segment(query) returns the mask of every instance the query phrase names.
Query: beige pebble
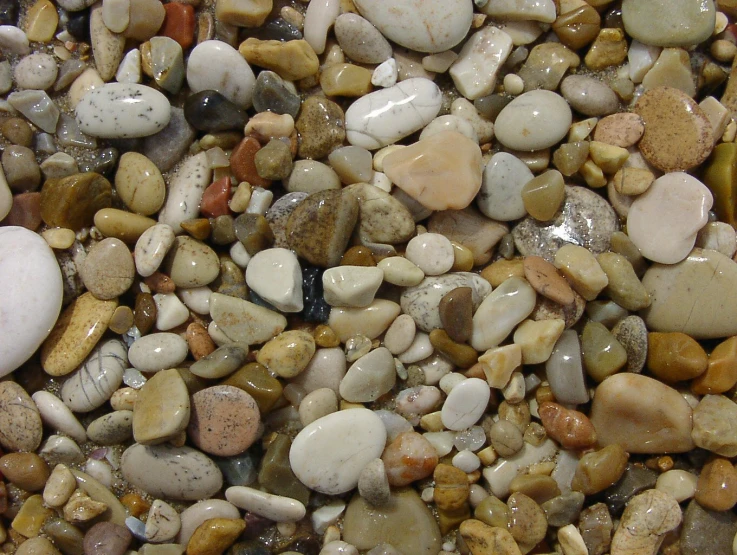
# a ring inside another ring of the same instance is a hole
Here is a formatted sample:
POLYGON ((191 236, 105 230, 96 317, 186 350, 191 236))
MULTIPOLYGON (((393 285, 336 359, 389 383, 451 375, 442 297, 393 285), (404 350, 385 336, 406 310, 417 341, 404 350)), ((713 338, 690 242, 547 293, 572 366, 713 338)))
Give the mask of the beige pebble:
POLYGON ((52 471, 43 490, 43 499, 46 504, 53 508, 61 508, 68 500, 77 487, 76 480, 74 476, 67 466, 63 464, 57 464, 52 471))
POLYGON ((259 351, 257 355, 257 361, 279 376, 286 378, 293 378, 307 366, 315 352, 315 342, 313 336, 305 331, 291 330, 280 334, 266 343, 259 351))
POLYGON ((51 248, 61 250, 67 249, 71 247, 76 239, 76 235, 73 230, 66 228, 49 228, 41 234, 51 248))
POLYGON ((537 321, 531 320, 525 320, 516 329, 513 336, 514 344, 519 345, 522 353, 522 361, 526 364, 540 364, 548 360, 554 348, 557 341, 565 328, 565 321, 560 319, 546 319, 537 321))
POLYGON ((571 283, 576 292, 589 301, 595 299, 598 295, 608 284, 608 277, 593 254, 586 248, 576 245, 569 244, 561 247, 555 254, 554 264, 571 283))
POLYGON ((115 186, 120 198, 132 212, 146 216, 153 214, 159 210, 165 201, 166 187, 160 171, 146 156, 133 152, 125 152, 120 159, 118 169, 115 175, 115 186))
POLYGON ((42 426, 40 414, 33 400, 21 386, 11 381, 0 382, 0 444, 8 451, 34 451, 39 447, 42 437, 42 426))
POLYGON ((130 250, 121 240, 113 238, 107 238, 96 244, 91 248, 80 269, 80 276, 85 286, 97 299, 104 300, 114 299, 127 291, 132 284, 135 276, 135 267, 130 250))
POLYGON ((642 136, 645 130, 644 124, 640 116, 634 113, 625 112, 625 113, 612 114, 598 121, 594 130, 593 140, 624 148, 627 148, 637 143, 642 136))

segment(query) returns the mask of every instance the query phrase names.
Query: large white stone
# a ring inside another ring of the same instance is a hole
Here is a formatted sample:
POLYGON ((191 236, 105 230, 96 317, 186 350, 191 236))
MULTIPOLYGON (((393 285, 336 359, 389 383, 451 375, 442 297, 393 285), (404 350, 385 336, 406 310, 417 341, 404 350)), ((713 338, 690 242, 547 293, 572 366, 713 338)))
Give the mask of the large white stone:
POLYGON ((524 279, 517 277, 511 277, 506 280, 495 290, 486 297, 473 315, 473 329, 470 344, 478 351, 483 351, 497 346, 511 333, 515 326, 524 320, 534 309, 536 301, 536 294, 534 290, 524 279))
POLYGON ((290 449, 290 464, 297 478, 309 488, 326 494, 333 495, 344 493, 356 487, 360 473, 366 464, 381 456, 386 442, 386 429, 381 418, 368 409, 356 408, 341 411, 322 417, 305 427, 295 438, 290 449))
POLYGON ((282 312, 300 312, 303 308, 302 275, 300 264, 295 254, 290 250, 283 248, 270 248, 259 252, 252 257, 247 266, 245 276, 247 285, 262 298, 282 312))
POLYGON ((512 49, 512 39, 505 31, 493 26, 488 26, 473 34, 466 42, 457 59, 449 70, 450 75, 459 92, 468 99, 473 100, 491 94, 496 83, 498 70, 506 60, 512 49))
POLYGON ((356 146, 361 146, 370 150, 389 145, 423 128, 438 115, 442 101, 442 95, 439 88, 429 79, 418 77, 405 80, 391 87, 371 93, 360 98, 349 107, 345 114, 346 135, 349 143, 356 146))
POLYGON ((76 119, 81 131, 93 137, 110 138, 133 138, 150 136, 164 129, 169 123, 171 116, 171 107, 167 98, 160 92, 144 85, 124 83, 109 83, 86 93, 76 108, 76 119))
POLYGON ((503 145, 514 150, 527 151, 533 151, 551 147, 563 139, 567 133, 572 121, 572 113, 570 107, 563 97, 553 92, 545 90, 533 90, 520 95, 503 108, 496 120, 494 129, 496 137, 503 145))
POLYGON ((421 52, 442 52, 455 46, 465 37, 471 25, 473 14, 473 2, 469 0, 394 0, 390 2, 383 0, 356 0, 355 4, 363 16, 379 29, 385 37, 405 47, 421 52))
POLYGON ((3 290, 0 299, 0 376, 5 376, 23 364, 39 347, 49 334, 55 324, 61 308, 63 292, 61 271, 52 250, 41 236, 22 227, 9 226, 0 228, 0 284, 3 290))
POLYGON ((235 48, 224 42, 216 40, 208 40, 197 45, 190 53, 187 64, 187 81, 192 92, 199 92, 205 90, 215 90, 242 108, 249 108, 252 103, 253 92, 256 82, 255 76, 248 63, 235 48))

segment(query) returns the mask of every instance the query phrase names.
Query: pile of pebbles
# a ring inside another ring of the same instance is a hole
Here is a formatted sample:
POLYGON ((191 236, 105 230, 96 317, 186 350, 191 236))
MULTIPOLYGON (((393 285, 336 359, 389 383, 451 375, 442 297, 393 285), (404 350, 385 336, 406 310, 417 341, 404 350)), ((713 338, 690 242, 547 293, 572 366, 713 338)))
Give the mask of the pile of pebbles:
POLYGON ((737 235, 737 2, 733 0, 180 0, 0 0, 0 494, 0 552, 24 555, 269 555, 525 555, 716 555, 737 553, 737 235))

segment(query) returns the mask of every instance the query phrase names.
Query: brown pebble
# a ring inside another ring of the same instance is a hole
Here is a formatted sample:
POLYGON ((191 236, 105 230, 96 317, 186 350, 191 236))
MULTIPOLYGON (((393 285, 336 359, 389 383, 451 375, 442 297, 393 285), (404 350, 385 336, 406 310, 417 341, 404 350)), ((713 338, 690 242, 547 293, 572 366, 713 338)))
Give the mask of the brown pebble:
POLYGON ((452 364, 460 368, 465 369, 471 368, 478 360, 478 353, 472 347, 453 341, 444 329, 435 329, 429 334, 429 338, 432 345, 436 350, 450 360, 452 364))
POLYGON ((340 341, 336 333, 328 326, 324 324, 321 324, 317 326, 313 332, 313 336, 318 347, 326 348, 337 347, 340 345, 340 341))
POLYGON ((377 265, 376 261, 373 256, 371 251, 368 247, 357 245, 347 249, 340 260, 340 265, 372 267, 377 265))
POLYGON ((10 211, 3 221, 3 225, 18 226, 34 231, 38 229, 42 222, 41 211, 41 193, 36 192, 18 194, 13 197, 13 203, 10 211))
POLYGON ((593 140, 624 148, 627 148, 637 143, 641 138, 645 130, 644 122, 640 116, 634 113, 626 112, 609 115, 603 118, 598 122, 594 130, 593 140))
POLYGON ((0 133, 10 142, 14 144, 26 147, 30 147, 33 140, 33 132, 30 126, 22 118, 9 118, 4 120, 0 126, 0 133))
POLYGON ((508 529, 524 554, 530 551, 543 540, 547 531, 547 520, 544 512, 540 506, 532 499, 523 493, 518 492, 511 494, 507 502, 509 509, 509 522, 508 529))
POLYGON ((255 156, 261 147, 259 141, 252 137, 246 137, 233 149, 230 159, 230 164, 231 170, 236 179, 240 182, 246 181, 255 187, 269 187, 272 181, 260 177, 256 169, 255 160, 255 156))
POLYGON ((210 236, 212 230, 212 226, 209 219, 205 218, 198 218, 196 219, 191 219, 183 221, 180 225, 184 231, 194 238, 202 241, 206 239, 210 236))
POLYGON ((235 541, 246 528, 246 522, 242 519, 214 518, 205 521, 196 528, 187 544, 186 555, 220 555, 226 551, 235 541))
POLYGON ((259 432, 260 414, 256 400, 245 391, 231 385, 219 385, 204 389, 194 394, 191 399, 191 414, 188 432, 190 438, 194 444, 206 453, 222 456, 233 456, 243 452, 254 443, 259 432))
POLYGON ((611 444, 598 451, 587 453, 580 458, 570 487, 575 491, 579 491, 588 496, 600 492, 614 484, 621 478, 627 468, 628 454, 620 444, 611 444))
POLYGON ((176 290, 176 286, 170 277, 158 271, 145 278, 144 282, 153 293, 172 293, 176 290))
POLYGON ((0 443, 4 449, 11 451, 35 451, 41 443, 43 432, 40 414, 35 404, 23 387, 12 381, 0 382, 0 443))
POLYGON ((127 493, 120 498, 120 502, 124 505, 133 516, 138 517, 150 510, 150 503, 143 498, 142 496, 136 493, 127 493))
POLYGON ((235 232, 238 239, 244 246, 248 254, 252 256, 265 249, 269 248, 273 245, 275 238, 270 226, 265 217, 259 214, 253 214, 247 213, 239 215, 235 220, 235 232))
POLYGON ((21 489, 32 492, 41 490, 44 486, 50 474, 48 466, 44 460, 34 453, 11 453, 0 457, 0 470, 6 479, 21 489))
POLYGON ((201 324, 197 322, 191 322, 187 328, 186 337, 189 349, 196 361, 212 353, 216 348, 216 347, 206 328, 201 324))
POLYGON ((456 510, 465 506, 467 502, 470 490, 466 474, 461 470, 453 466, 441 463, 436 466, 433 475, 435 482, 435 486, 433 496, 433 500, 439 509, 448 510, 456 510))
POLYGON ((134 322, 134 317, 132 309, 127 306, 122 305, 117 307, 111 319, 108 327, 113 332, 119 334, 123 334, 133 326, 134 322))
POLYGON ((92 226, 96 211, 112 206, 112 188, 110 182, 101 175, 93 172, 85 173, 75 174, 62 178, 46 180, 41 191, 41 215, 45 223, 52 227, 63 227, 78 231, 84 227, 92 226))
POLYGON ((721 458, 715 458, 705 464, 698 479, 695 500, 704 508, 716 511, 726 511, 737 505, 737 471, 728 460, 721 458))
POLYGON ((574 303, 574 294, 572 289, 566 280, 551 263, 538 256, 526 256, 523 262, 525 277, 531 286, 540 294, 562 305, 568 305, 574 303))
POLYGON ((590 447, 596 443, 596 432, 589 418, 584 414, 578 411, 568 409, 556 403, 546 402, 539 406, 538 411, 543 425, 549 436, 557 441, 566 449, 580 449, 590 447))
POLYGON ((464 343, 470 338, 472 330, 473 304, 472 297, 472 291, 470 287, 458 287, 445 294, 438 305, 439 313, 442 326, 449 338, 458 343, 464 343))
POLYGON ((679 332, 651 332, 648 333, 647 364, 648 370, 661 380, 669 383, 693 379, 704 373, 708 365, 708 358, 706 353, 698 342, 686 334, 679 332))
POLYGON ((134 323, 137 329, 144 335, 150 331, 156 321, 157 313, 156 305, 152 295, 149 293, 139 293, 136 297, 134 312, 134 323))
POLYGON ((709 356, 707 370, 692 382, 691 387, 692 391, 697 394, 716 394, 723 393, 731 389, 737 382, 737 336, 726 339, 715 347, 709 356))

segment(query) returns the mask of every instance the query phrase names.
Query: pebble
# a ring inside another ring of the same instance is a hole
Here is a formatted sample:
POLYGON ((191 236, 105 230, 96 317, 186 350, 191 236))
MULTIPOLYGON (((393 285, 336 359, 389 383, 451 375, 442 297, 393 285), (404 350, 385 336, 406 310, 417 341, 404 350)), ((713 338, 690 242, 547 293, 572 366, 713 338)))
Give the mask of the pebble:
POLYGON ((727 459, 715 458, 705 463, 698 478, 695 500, 703 507, 710 510, 725 511, 731 509, 737 502, 737 471, 727 459))
POLYGON ((171 440, 185 430, 190 419, 190 404, 189 393, 185 384, 176 368, 158 372, 139 389, 134 408, 132 426, 133 436, 136 442, 146 445, 154 445, 171 440))
POLYGON ((57 431, 67 434, 79 443, 83 443, 87 438, 84 428, 71 411, 58 397, 51 393, 46 391, 37 391, 31 396, 38 409, 42 419, 45 424, 57 431))
POLYGON ((222 456, 232 456, 244 452, 255 440, 259 431, 260 415, 255 400, 246 392, 233 386, 221 385, 204 389, 192 395, 192 413, 189 422, 188 435, 196 445, 206 453, 222 456))
POLYGON ((619 110, 619 100, 616 94, 609 86, 595 78, 577 75, 570 75, 561 82, 560 88, 562 95, 574 110, 586 116, 607 116, 619 110))
POLYGON ((279 248, 272 248, 263 250, 255 254, 248 263, 245 276, 248 286, 262 298, 282 312, 299 312, 303 309, 302 288, 302 272, 296 256, 289 249, 279 248))
POLYGON ((688 505, 683 514, 683 524, 680 537, 680 551, 686 555, 696 555, 704 550, 717 550, 727 553, 731 552, 735 535, 737 531, 737 521, 732 512, 712 511, 704 508, 696 502, 692 500, 688 505))
POLYGON ((469 519, 461 523, 459 531, 461 536, 466 544, 474 555, 488 555, 492 553, 497 553, 505 555, 521 555, 521 551, 510 532, 503 528, 490 526, 479 520, 469 519))
POLYGON ((449 49, 458 44, 465 36, 471 26, 473 11, 472 3, 465 0, 454 0, 448 3, 438 2, 425 3, 414 0, 401 0, 390 9, 382 2, 375 0, 360 0, 355 3, 360 12, 368 21, 379 29, 384 36, 402 46, 421 52, 441 52, 449 49))
POLYGON ((677 331, 685 333, 696 339, 725 337, 737 334, 731 304, 731 297, 725 297, 718 292, 729 290, 733 281, 737 278, 737 265, 730 259, 716 251, 695 248, 685 260, 673 265, 654 265, 644 274, 642 283, 651 298, 651 304, 642 314, 649 330, 661 332, 677 331), (698 306, 700 310, 693 310, 698 306))
POLYGON ((206 499, 222 488, 222 476, 220 471, 211 459, 191 447, 175 447, 168 445, 147 446, 134 444, 123 453, 121 460, 121 470, 125 479, 148 494, 174 500, 189 500, 206 499))
POLYGON ((383 280, 383 272, 380 268, 370 267, 341 265, 327 270, 323 273, 322 282, 325 301, 332 306, 357 307, 365 307, 371 304, 377 291, 383 280))
POLYGON ((0 25, 0 48, 11 54, 23 56, 30 53, 29 41, 26 33, 15 25, 4 25, 0 25))
POLYGON ((698 478, 689 471, 673 469, 665 472, 658 477, 655 488, 668 494, 675 498, 680 503, 692 498, 696 492, 697 482, 698 478))
POLYGON ((264 492, 246 486, 232 486, 226 490, 225 494, 227 500, 242 509, 276 522, 295 522, 304 518, 306 511, 305 506, 297 500, 264 492))
POLYGON ((26 31, 29 41, 45 43, 50 42, 57 28, 59 22, 59 18, 52 3, 48 1, 37 1, 28 9, 26 24, 26 31))
POLYGON ((660 12, 660 3, 654 0, 639 2, 635 0, 627 0, 623 3, 621 16, 625 31, 635 39, 647 45, 658 46, 690 46, 695 45, 709 38, 714 30, 716 14, 713 4, 700 0, 680 0, 672 6, 674 11, 664 14, 660 12))
POLYGON ((13 91, 7 98, 8 103, 16 110, 22 114, 32 123, 47 133, 54 133, 61 113, 59 109, 46 92, 37 90, 13 91))
POLYGON ((210 315, 220 331, 226 335, 231 341, 236 341, 251 345, 265 342, 282 332, 286 327, 286 318, 278 313, 250 302, 218 293, 213 293, 210 298, 210 315))
POLYGON ((511 52, 513 44, 512 38, 505 31, 493 26, 488 26, 470 36, 456 59, 449 69, 449 73, 458 91, 467 99, 474 100, 491 94, 497 81, 497 74, 511 52), (481 67, 485 67, 483 73, 477 70, 481 67))
POLYGON ((476 350, 481 351, 498 346, 511 332, 513 328, 530 314, 535 306, 536 296, 535 292, 526 281, 516 277, 508 279, 489 295, 483 301, 474 314, 473 321, 473 330, 470 343, 476 350))
POLYGON ((175 238, 173 243, 162 263, 162 267, 172 280, 176 286, 186 288, 200 287, 207 285, 217 278, 219 271, 219 261, 215 252, 206 244, 186 236, 180 236, 175 238))
POLYGON ((159 214, 158 222, 170 225, 176 234, 181 230, 181 222, 197 217, 204 192, 207 187, 211 182, 211 174, 206 153, 202 152, 185 160, 179 167, 169 183, 167 199, 159 214))
POLYGON ((645 376, 627 373, 613 375, 602 382, 597 389, 591 412, 591 420, 596 430, 600 445, 621 444, 629 453, 654 453, 683 452, 691 450, 694 446, 691 436, 691 408, 677 391, 658 381, 645 376), (655 429, 659 430, 656 437, 651 431, 655 429))
POLYGON ((481 266, 486 264, 491 260, 492 251, 509 230, 505 224, 488 219, 472 207, 468 207, 458 212, 452 210, 433 213, 428 222, 428 231, 444 235, 453 242, 460 244, 472 251, 474 266, 481 266))
POLYGON ((115 410, 92 421, 87 428, 87 436, 92 441, 104 445, 115 445, 129 440, 133 436, 132 428, 133 414, 131 410, 115 410))
POLYGON ((417 77, 402 81, 391 87, 365 95, 350 105, 345 115, 345 124, 346 136, 350 144, 372 150, 394 143, 424 127, 437 116, 441 105, 441 94, 437 86, 428 79, 417 77))
POLYGON ((295 124, 296 129, 299 133, 301 140, 298 152, 300 157, 315 159, 323 158, 329 155, 331 151, 341 146, 346 136, 346 128, 344 112, 339 105, 327 99, 315 97, 309 97, 303 104, 298 118, 295 124))
POLYGON ((572 115, 568 103, 560 96, 550 91, 538 90, 527 92, 517 97, 504 107, 497 117, 495 124, 495 134, 498 140, 505 146, 513 149, 527 152, 551 147, 560 141, 567 133, 572 121, 572 115))
POLYGON ((61 309, 62 297, 62 277, 52 251, 43 239, 34 233, 21 227, 9 226, 0 230, 0 280, 5 286, 5 294, 0 302, 0 309, 6 316, 0 327, 0 333, 4 338, 0 351, 0 375, 5 376, 23 364, 38 348, 52 330, 61 309), (33 293, 43 291, 43 295, 33 293))
POLYGON ((166 186, 160 171, 147 156, 133 152, 126 152, 121 156, 115 178, 115 186, 119 196, 129 209, 134 212, 146 216, 156 213, 164 203, 166 191, 166 186))
POLYGON ((146 521, 145 532, 145 537, 149 542, 156 543, 162 543, 171 541, 176 537, 180 530, 181 526, 181 522, 179 514, 171 505, 157 498, 152 504, 146 521))
POLYGON ((134 254, 135 263, 138 274, 144 277, 148 277, 155 273, 163 261, 170 248, 173 244, 175 240, 175 236, 171 227, 166 224, 157 224, 144 231, 136 243, 134 254))
POLYGON ((208 520, 215 518, 235 519, 240 517, 240 513, 236 507, 227 501, 220 499, 204 499, 190 506, 180 513, 181 528, 177 538, 178 543, 183 546, 188 543, 196 529, 202 524, 208 520))
POLYGON ((448 429, 457 431, 466 429, 476 423, 484 412, 490 397, 490 388, 486 382, 477 378, 469 378, 454 387, 443 405, 441 416, 443 424, 448 429))
POLYGON ((184 113, 187 120, 192 126, 201 131, 214 132, 243 128, 247 120, 247 115, 239 106, 232 102, 222 94, 214 90, 203 90, 189 96, 184 107, 184 113))
POLYGON ((42 437, 42 423, 39 411, 31 398, 22 387, 11 381, 0 382, 0 443, 8 451, 34 451, 39 447, 42 437))
POLYGON ((381 455, 386 439, 386 430, 381 420, 372 411, 357 408, 346 411, 327 415, 306 426, 296 437, 290 450, 290 463, 296 476, 311 489, 328 494, 344 493, 356 487, 361 470, 367 463, 381 455))
POLYGON ((319 63, 316 53, 306 40, 294 40, 283 42, 276 40, 260 40, 251 36, 239 45, 239 50, 241 56, 246 59, 248 63, 273 71, 285 80, 294 81, 312 76, 318 71, 319 63))
POLYGON ((612 540, 611 551, 615 553, 624 553, 633 552, 652 553, 657 551, 663 540, 664 535, 677 527, 682 522, 682 513, 675 499, 667 494, 655 489, 651 489, 632 498, 625 509, 620 525, 617 529, 612 540))
POLYGON ((695 243, 697 233, 707 222, 707 217, 713 201, 710 191, 704 184, 687 174, 675 171, 655 180, 645 193, 636 198, 630 208, 627 220, 628 234, 644 257, 663 264, 674 264, 685 259, 691 251, 695 243), (656 213, 659 214, 657 227, 652 224, 656 213), (668 234, 662 234, 667 228, 668 234))
POLYGON ((694 409, 692 438, 697 446, 723 456, 729 456, 737 450, 737 442, 731 427, 737 415, 736 406, 732 401, 721 395, 705 395, 694 409))
POLYGON ((410 239, 415 233, 414 221, 410 212, 399 200, 375 186, 367 183, 355 183, 345 188, 346 194, 354 195, 358 202, 359 210, 358 233, 364 243, 381 243, 394 245, 398 243, 403 243, 410 239))
POLYGON ((128 352, 129 361, 132 366, 143 372, 156 372, 164 369, 177 367, 186 357, 188 350, 186 341, 176 334, 168 332, 161 332, 144 336, 133 343, 128 352))
POLYGON ((137 84, 117 83, 109 83, 86 93, 76 108, 77 122, 83 132, 94 137, 109 138, 130 138, 150 136, 164 129, 170 121, 171 111, 168 99, 161 93, 149 87, 137 84))
POLYGON ((101 343, 84 362, 85 363, 62 384, 60 396, 65 405, 75 412, 89 412, 104 404, 119 387, 122 381, 124 371, 128 364, 125 346, 120 340, 111 339, 101 343))
POLYGON ((113 238, 108 238, 96 244, 90 249, 80 270, 80 276, 86 288, 97 298, 103 300, 109 300, 114 299, 127 291, 132 284, 135 273, 134 261, 128 248, 121 240, 113 238))
POLYGON ((392 152, 385 157, 383 162, 384 172, 389 179, 415 200, 427 208, 434 210, 459 209, 465 208, 471 203, 481 187, 482 177, 481 151, 476 143, 456 131, 442 131, 405 148, 392 152), (448 195, 447 188, 450 182, 454 184, 453 195, 448 195), (448 177, 451 174, 455 176, 451 182, 448 177))
POLYGON ((51 87, 57 79, 57 65, 52 55, 40 53, 35 54, 31 54, 21 59, 15 67, 14 72, 14 78, 16 83, 19 88, 26 89, 45 90, 51 87))
POLYGON ((525 216, 527 212, 521 194, 524 187, 534 176, 525 163, 515 156, 504 152, 500 152, 493 155, 484 168, 482 186, 476 198, 477 204, 482 213, 492 219, 502 221, 511 221, 519 219, 525 216))
POLYGON ((257 78, 253 94, 253 103, 254 107, 258 113, 263 113, 269 111, 278 114, 287 114, 295 118, 299 111, 301 102, 299 97, 293 89, 289 85, 291 84, 272 71, 265 70, 260 72, 257 78))
POLYGON ((357 359, 350 367, 340 383, 339 391, 342 398, 350 402, 361 403, 374 401, 391 390, 394 386, 396 381, 396 374, 393 357, 390 351, 384 347, 380 347, 357 359))
POLYGON ((380 64, 390 58, 392 54, 392 47, 380 31, 367 20, 356 13, 342 13, 335 21, 334 30, 337 41, 346 56, 355 62, 371 64, 380 64))

